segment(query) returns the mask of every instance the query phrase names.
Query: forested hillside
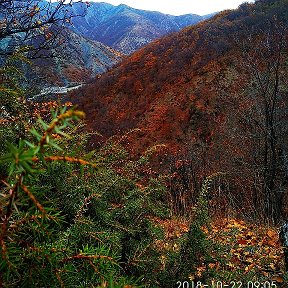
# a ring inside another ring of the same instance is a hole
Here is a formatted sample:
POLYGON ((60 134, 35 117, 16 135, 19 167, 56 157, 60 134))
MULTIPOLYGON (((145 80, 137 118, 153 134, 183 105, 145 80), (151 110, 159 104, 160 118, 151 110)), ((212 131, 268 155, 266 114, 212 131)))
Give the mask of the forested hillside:
POLYGON ((193 199, 199 192, 199 184, 204 177, 217 171, 221 171, 227 174, 229 184, 221 194, 232 193, 231 200, 235 208, 245 207, 246 213, 276 221, 286 217, 287 169, 286 157, 288 152, 287 140, 287 91, 286 87, 287 67, 287 1, 256 1, 256 4, 242 4, 238 10, 221 12, 212 19, 163 38, 136 52, 112 70, 78 93, 74 100, 87 114, 87 126, 106 136, 136 128, 141 129, 128 137, 135 154, 151 145, 165 144, 170 153, 189 163, 184 169, 193 170, 193 178, 181 179, 181 169, 176 169, 184 193, 188 192, 187 199, 193 199))

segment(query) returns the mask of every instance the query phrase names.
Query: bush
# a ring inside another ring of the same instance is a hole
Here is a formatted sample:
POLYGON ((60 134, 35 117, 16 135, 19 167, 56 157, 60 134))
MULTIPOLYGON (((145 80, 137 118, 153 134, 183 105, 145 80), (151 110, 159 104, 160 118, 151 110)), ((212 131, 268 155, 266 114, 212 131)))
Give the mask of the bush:
POLYGON ((112 287, 123 287, 123 283, 136 285, 137 281, 131 276, 142 277, 141 282, 148 282, 149 277, 160 264, 153 242, 157 238, 161 237, 162 231, 153 224, 153 217, 164 217, 166 212, 163 195, 164 189, 159 179, 145 179, 145 185, 137 172, 145 162, 144 156, 138 161, 130 161, 124 149, 116 143, 96 151, 85 153, 85 139, 88 135, 82 137, 82 143, 78 143, 79 137, 73 128, 75 120, 83 117, 83 112, 63 108, 59 114, 53 112, 53 119, 49 125, 42 120, 30 130, 32 135, 27 135, 26 140, 20 139, 19 143, 8 143, 8 152, 1 157, 1 163, 6 167, 5 186, 1 187, 1 256, 1 280, 4 287, 96 287, 100 285, 112 287), (67 135, 73 149, 68 153, 62 149, 68 148, 67 135), (81 151, 80 158, 75 155, 81 151), (126 174, 134 176, 129 178, 126 174))

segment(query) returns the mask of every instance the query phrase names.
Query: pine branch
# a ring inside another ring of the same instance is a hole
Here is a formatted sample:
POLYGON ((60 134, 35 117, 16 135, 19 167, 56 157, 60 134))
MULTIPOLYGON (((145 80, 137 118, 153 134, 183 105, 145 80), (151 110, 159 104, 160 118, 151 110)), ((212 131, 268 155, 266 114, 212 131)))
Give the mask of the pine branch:
POLYGON ((89 255, 77 254, 79 255, 75 255, 70 257, 65 258, 60 262, 64 263, 75 260, 80 259, 90 260, 93 259, 103 259, 108 260, 114 263, 116 263, 114 259, 111 257, 103 255, 89 255))
POLYGON ((37 200, 31 191, 22 183, 21 182, 20 186, 22 189, 29 197, 34 203, 39 210, 45 215, 46 215, 46 212, 44 208, 37 200))
POLYGON ((10 196, 9 201, 7 208, 6 213, 3 217, 3 221, 1 224, 1 230, 0 241, 1 245, 2 259, 6 261, 6 264, 7 262, 10 268, 11 266, 11 264, 8 258, 7 251, 6 242, 5 244, 5 239, 6 233, 7 235, 9 221, 13 211, 12 207, 14 199, 16 198, 18 190, 18 188, 21 184, 22 179, 23 181, 23 177, 22 173, 13 187, 9 192, 10 196))
POLYGON ((70 110, 60 115, 50 123, 49 127, 47 128, 39 142, 40 149, 41 147, 42 149, 44 145, 47 144, 47 136, 51 134, 57 126, 61 124, 63 120, 76 117, 81 119, 85 117, 85 112, 70 110))
MULTIPOLYGON (((44 160, 48 162, 49 161, 63 161, 73 163, 77 163, 81 165, 86 165, 91 166, 96 168, 98 165, 84 160, 79 158, 72 157, 66 156, 46 156, 45 155, 44 160)), ((39 162, 40 160, 39 158, 35 157, 33 157, 32 160, 34 162, 39 162)))

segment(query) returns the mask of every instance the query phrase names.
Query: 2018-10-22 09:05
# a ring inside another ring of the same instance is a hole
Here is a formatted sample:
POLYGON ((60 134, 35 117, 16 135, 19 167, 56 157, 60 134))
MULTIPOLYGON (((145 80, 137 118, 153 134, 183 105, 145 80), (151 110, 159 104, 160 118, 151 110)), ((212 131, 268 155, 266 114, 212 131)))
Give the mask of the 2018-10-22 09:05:
POLYGON ((224 283, 221 281, 213 281, 210 285, 203 283, 200 281, 196 282, 192 281, 178 281, 176 284, 178 288, 277 288, 277 285, 275 281, 267 281, 263 282, 255 281, 248 281, 247 283, 243 283, 240 281, 233 281, 229 282, 229 284, 224 283))

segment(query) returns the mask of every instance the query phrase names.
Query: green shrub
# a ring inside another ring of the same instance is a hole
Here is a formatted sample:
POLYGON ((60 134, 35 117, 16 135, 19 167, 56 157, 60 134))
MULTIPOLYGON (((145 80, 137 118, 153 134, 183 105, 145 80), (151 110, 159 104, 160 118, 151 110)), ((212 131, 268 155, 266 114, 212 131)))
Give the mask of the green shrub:
POLYGON ((6 186, 1 187, 1 248, 1 280, 4 287, 95 287, 106 284, 110 287, 123 287, 121 283, 137 283, 134 277, 141 278, 142 283, 149 282, 150 277, 160 264, 157 252, 154 248, 154 240, 162 236, 161 230, 153 224, 153 217, 167 217, 163 194, 165 190, 159 179, 145 179, 145 186, 139 184, 142 180, 137 172, 144 164, 143 157, 138 161, 131 162, 127 157, 127 153, 117 143, 113 148, 114 156, 104 148, 85 154, 85 138, 79 145, 74 145, 79 137, 72 127, 75 121, 83 117, 83 112, 63 108, 58 115, 55 111, 52 122, 48 124, 42 120, 30 130, 33 137, 26 135, 29 140, 20 139, 19 143, 8 144, 8 152, 1 157, 1 165, 5 165, 8 173, 4 182, 6 186), (69 141, 73 149, 68 152, 62 149, 68 147, 69 141), (126 176, 129 169, 133 175, 132 179, 126 176), (76 152, 81 152, 81 158, 76 158, 76 152), (66 131, 70 132, 69 139, 66 131), (118 165, 121 161, 122 167, 118 165))

